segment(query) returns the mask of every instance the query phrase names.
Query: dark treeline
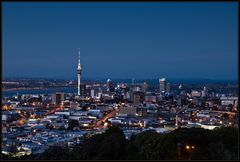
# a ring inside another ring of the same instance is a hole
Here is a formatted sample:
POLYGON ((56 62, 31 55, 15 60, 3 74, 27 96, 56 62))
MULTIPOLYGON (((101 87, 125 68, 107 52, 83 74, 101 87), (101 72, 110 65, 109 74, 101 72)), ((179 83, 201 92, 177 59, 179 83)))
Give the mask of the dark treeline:
MULTIPOLYGON (((201 128, 179 129, 167 134, 159 134, 153 131, 146 131, 134 136, 130 140, 126 140, 122 131, 117 127, 110 127, 105 133, 92 136, 72 149, 61 147, 52 147, 43 153, 35 156, 28 156, 22 157, 17 160, 238 160, 238 128, 230 127, 223 127, 212 130, 206 130, 201 128)), ((5 155, 3 158, 8 159, 5 155)))

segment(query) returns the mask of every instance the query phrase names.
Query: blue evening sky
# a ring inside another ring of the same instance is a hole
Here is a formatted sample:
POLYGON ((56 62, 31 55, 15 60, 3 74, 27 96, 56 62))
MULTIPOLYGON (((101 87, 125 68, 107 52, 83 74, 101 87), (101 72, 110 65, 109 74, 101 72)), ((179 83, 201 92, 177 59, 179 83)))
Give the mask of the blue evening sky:
POLYGON ((68 2, 2 2, 2 46, 3 44, 2 63, 3 77, 37 77, 60 78, 70 78, 75 79, 77 76, 77 49, 81 47, 82 78, 150 78, 148 79, 161 77, 172 78, 198 78, 221 79, 238 79, 238 2, 230 2, 143 2, 68 2))

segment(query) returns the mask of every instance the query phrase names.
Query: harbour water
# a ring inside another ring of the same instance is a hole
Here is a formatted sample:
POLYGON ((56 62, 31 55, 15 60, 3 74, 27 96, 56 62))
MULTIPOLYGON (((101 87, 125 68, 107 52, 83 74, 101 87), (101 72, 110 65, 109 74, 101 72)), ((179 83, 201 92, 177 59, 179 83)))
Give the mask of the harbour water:
POLYGON ((57 92, 72 93, 77 93, 77 88, 75 87, 60 87, 56 88, 51 88, 39 90, 26 90, 10 91, 2 91, 3 98, 4 97, 8 97, 19 94, 52 94, 57 92))

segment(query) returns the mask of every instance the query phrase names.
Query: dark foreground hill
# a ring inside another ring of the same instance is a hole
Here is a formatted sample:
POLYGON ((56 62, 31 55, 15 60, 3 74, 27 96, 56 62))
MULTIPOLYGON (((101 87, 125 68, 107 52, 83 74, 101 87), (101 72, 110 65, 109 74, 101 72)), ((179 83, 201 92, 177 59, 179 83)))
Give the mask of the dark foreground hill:
MULTIPOLYGON (((29 156, 21 157, 22 160, 128 160, 199 160, 238 160, 238 128, 228 127, 217 128, 211 131, 199 128, 179 129, 167 134, 161 134, 151 131, 143 132, 133 137, 129 140, 126 140, 122 131, 117 127, 110 127, 105 133, 93 136, 85 140, 85 141, 71 149, 59 147, 52 147, 43 153, 36 156, 29 156)), ((8 159, 8 157, 4 157, 2 158, 8 159)))

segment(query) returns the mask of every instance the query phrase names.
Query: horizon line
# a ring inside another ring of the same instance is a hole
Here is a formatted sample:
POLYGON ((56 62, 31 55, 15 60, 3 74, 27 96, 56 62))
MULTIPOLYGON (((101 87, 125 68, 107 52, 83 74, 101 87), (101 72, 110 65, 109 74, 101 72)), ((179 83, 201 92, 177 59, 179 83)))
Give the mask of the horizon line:
MULTIPOLYGON (((161 78, 166 78, 166 80, 200 80, 217 81, 237 81, 240 79, 218 79, 199 77, 191 77, 179 78, 167 77, 163 76, 161 77, 157 77, 141 78, 133 77, 129 78, 118 77, 120 78, 112 77, 86 77, 81 79, 84 80, 102 80, 106 79, 123 80, 130 80, 134 79, 135 81, 138 80, 153 80, 161 78)), ((65 77, 38 77, 20 76, 8 76, 6 77, 2 77, 2 82, 5 79, 49 79, 66 80, 77 80, 77 78, 65 77)))

